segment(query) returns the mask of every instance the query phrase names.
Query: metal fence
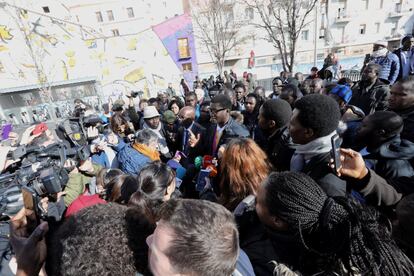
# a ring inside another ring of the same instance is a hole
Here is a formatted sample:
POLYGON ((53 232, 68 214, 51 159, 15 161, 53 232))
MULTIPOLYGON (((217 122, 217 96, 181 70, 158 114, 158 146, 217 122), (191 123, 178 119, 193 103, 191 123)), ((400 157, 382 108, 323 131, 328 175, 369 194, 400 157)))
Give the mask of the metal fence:
MULTIPOLYGON (((345 70, 341 72, 341 77, 344 78, 348 78, 354 82, 354 83, 360 81, 361 79, 361 75, 360 71, 356 70, 345 70)), ((272 82, 273 78, 269 78, 265 79, 257 80, 257 85, 260 86, 264 87, 266 91, 272 91, 272 82)))

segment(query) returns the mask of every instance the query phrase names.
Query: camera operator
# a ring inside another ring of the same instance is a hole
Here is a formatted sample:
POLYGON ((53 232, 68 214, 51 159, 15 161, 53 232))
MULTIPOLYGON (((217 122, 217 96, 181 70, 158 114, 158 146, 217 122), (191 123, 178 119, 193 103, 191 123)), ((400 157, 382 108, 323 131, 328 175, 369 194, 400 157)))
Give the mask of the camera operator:
POLYGON ((135 130, 136 131, 140 129, 140 116, 138 112, 136 111, 134 101, 137 97, 139 97, 144 93, 141 91, 128 91, 125 96, 128 98, 128 104, 127 113, 130 120, 135 130))
POLYGON ((90 105, 84 102, 80 99, 75 99, 74 102, 75 107, 73 112, 73 116, 76 117, 80 117, 87 109, 92 108, 90 105))
POLYGON ((70 169, 69 175, 69 179, 64 190, 66 194, 64 198, 65 206, 69 206, 77 197, 84 193, 88 190, 88 184, 90 185, 93 177, 95 177, 102 168, 101 166, 92 163, 90 159, 87 160, 80 163, 82 164, 77 164, 72 160, 68 160, 65 163, 65 168, 70 169))

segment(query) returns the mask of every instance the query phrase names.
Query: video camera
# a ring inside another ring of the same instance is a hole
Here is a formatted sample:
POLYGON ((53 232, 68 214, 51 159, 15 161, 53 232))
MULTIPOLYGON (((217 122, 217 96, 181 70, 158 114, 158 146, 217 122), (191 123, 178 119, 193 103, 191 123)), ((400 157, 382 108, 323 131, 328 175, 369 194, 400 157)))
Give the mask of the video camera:
POLYGON ((15 202, 20 200, 20 190, 22 190, 24 205, 27 208, 31 206, 37 218, 46 219, 47 215, 46 211, 41 208, 40 203, 41 199, 45 197, 49 197, 49 202, 56 202, 57 197, 57 193, 62 191, 66 184, 69 178, 68 171, 64 168, 64 164, 67 159, 72 159, 79 164, 83 161, 88 159, 90 155, 89 147, 85 146, 74 148, 68 148, 62 144, 57 143, 44 147, 36 147, 30 146, 28 147, 22 146, 18 148, 10 154, 11 158, 23 159, 20 168, 14 173, 0 175, 0 213, 9 215, 17 213, 22 205, 15 202), (18 193, 18 198, 15 197, 18 193))

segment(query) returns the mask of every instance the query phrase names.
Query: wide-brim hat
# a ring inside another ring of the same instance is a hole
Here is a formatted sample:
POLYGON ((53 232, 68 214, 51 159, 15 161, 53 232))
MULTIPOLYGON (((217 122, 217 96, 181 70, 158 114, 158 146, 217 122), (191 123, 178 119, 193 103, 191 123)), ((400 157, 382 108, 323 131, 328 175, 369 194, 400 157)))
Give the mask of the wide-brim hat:
POLYGON ((148 119, 156 117, 159 117, 160 115, 155 106, 148 106, 144 108, 143 117, 144 119, 148 119))

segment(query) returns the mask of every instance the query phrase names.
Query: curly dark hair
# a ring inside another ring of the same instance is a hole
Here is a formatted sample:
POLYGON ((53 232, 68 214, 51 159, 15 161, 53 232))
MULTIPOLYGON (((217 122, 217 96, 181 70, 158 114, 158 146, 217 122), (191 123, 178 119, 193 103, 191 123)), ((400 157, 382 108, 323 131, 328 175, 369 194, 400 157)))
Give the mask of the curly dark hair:
POLYGON ((322 137, 327 135, 334 131, 338 126, 341 115, 339 107, 336 101, 330 97, 323 95, 317 94, 313 94, 303 97, 295 102, 295 109, 299 110, 298 119, 300 123, 303 127, 312 129, 316 137, 322 137))
POLYGON ((148 275, 147 260, 148 248, 145 241, 148 236, 152 234, 155 228, 154 222, 138 209, 130 208, 116 204, 111 203, 107 204, 100 204, 85 208, 75 215, 67 219, 51 236, 48 241, 48 254, 46 265, 48 275, 98 275, 102 276, 119 275, 135 275, 136 271, 148 275))

